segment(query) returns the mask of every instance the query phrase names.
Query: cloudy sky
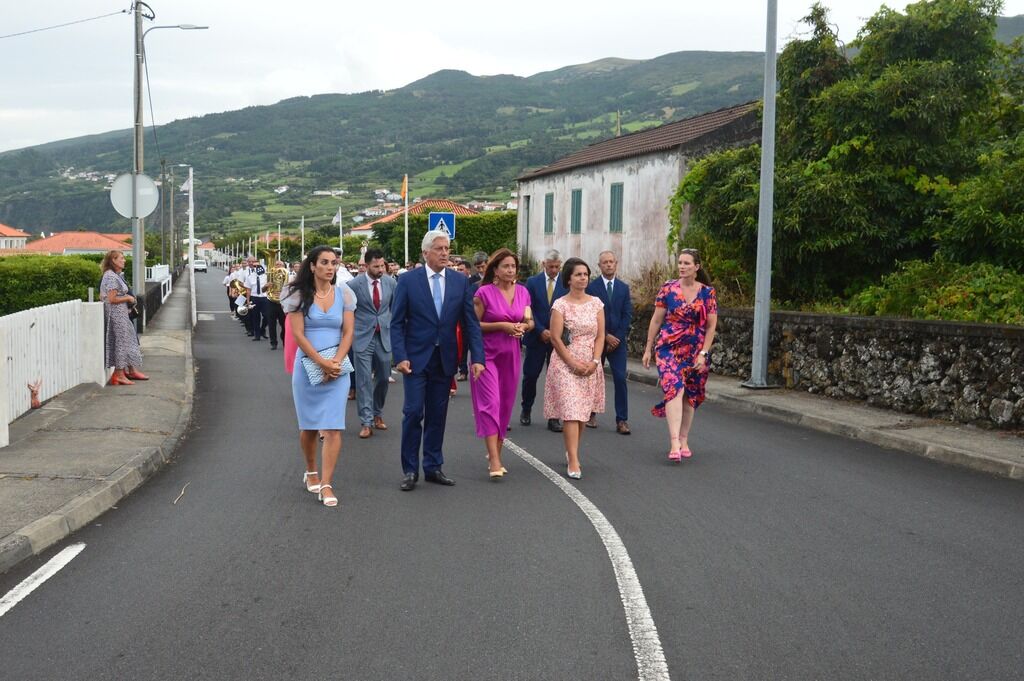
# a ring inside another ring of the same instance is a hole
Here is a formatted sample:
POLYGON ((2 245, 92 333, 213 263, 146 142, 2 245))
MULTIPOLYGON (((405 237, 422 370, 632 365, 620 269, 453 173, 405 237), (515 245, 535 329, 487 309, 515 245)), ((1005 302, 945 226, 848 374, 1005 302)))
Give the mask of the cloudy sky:
MULTIPOLYGON (((767 0, 634 0, 611 7, 535 0, 490 4, 467 0, 366 2, 333 2, 326 0, 248 0, 244 3, 203 0, 150 0, 156 19, 145 26, 188 24, 209 25, 206 31, 158 30, 145 38, 156 124, 185 117, 271 103, 293 96, 396 88, 443 68, 464 70, 476 75, 507 73, 523 76, 607 57, 646 59, 681 50, 763 50, 767 0)), ((0 36, 117 12, 112 16, 61 28, 0 39, 0 151, 132 126, 132 17, 124 11, 132 0, 0 0, 0 36)), ((824 0, 843 40, 852 40, 865 19, 883 4, 876 0, 824 0)), ((799 21, 813 0, 778 0, 779 47, 802 31, 799 21)), ((1024 14, 1024 0, 1006 0, 1003 15, 1024 14)), ((897 0, 889 5, 901 10, 907 3, 897 0)), ((147 101, 146 124, 151 122, 147 101)))

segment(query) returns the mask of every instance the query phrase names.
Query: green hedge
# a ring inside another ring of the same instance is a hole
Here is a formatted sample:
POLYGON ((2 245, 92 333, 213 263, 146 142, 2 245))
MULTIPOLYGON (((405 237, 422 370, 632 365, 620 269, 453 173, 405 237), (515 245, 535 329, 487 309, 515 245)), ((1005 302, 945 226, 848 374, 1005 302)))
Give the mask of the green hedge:
POLYGON ((912 261, 901 264, 898 270, 882 278, 881 284, 870 287, 853 296, 849 310, 856 314, 898 316, 914 318, 1019 325, 1024 325, 1024 275, 1002 267, 981 263, 966 265, 949 262, 939 255, 928 261, 912 261))
MULTIPOLYGON (((452 245, 452 252, 467 255, 480 250, 489 254, 503 247, 516 251, 516 237, 517 215, 515 211, 505 211, 472 215, 461 215, 456 217, 456 237, 452 245)), ((404 254, 404 223, 403 219, 374 226, 375 240, 380 244, 388 259, 402 262, 404 254)), ((410 215, 409 222, 409 259, 415 262, 420 260, 420 244, 427 230, 428 215, 424 214, 410 215)))
MULTIPOLYGON (((88 300, 88 287, 93 287, 98 300, 98 289, 101 276, 99 264, 103 256, 99 255, 47 256, 26 255, 0 258, 0 316, 32 308, 76 299, 88 300)), ((129 258, 125 272, 126 280, 131 281, 131 261, 129 258)))

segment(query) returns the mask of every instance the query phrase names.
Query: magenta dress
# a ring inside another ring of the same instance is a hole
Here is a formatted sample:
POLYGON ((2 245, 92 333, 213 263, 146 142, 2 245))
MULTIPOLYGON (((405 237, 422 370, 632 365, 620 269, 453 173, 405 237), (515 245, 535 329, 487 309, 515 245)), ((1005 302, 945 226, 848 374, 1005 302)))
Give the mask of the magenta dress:
MULTIPOLYGON (((497 435, 504 440, 516 400, 516 395, 521 372, 521 339, 499 332, 483 332, 483 342, 485 354, 485 370, 477 380, 470 380, 470 387, 476 426, 476 435, 481 438, 497 435)), ((530 304, 530 296, 526 288, 519 284, 515 285, 511 307, 499 288, 494 283, 480 286, 475 295, 482 301, 484 312, 481 322, 522 322, 525 310, 530 304)))

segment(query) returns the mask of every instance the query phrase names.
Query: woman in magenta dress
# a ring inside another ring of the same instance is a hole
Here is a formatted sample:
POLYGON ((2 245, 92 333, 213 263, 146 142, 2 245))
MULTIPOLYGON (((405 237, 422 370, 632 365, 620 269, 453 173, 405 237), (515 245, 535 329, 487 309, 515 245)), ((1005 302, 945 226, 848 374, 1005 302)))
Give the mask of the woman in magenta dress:
POLYGON ((670 439, 669 460, 676 462, 692 456, 687 440, 697 407, 705 400, 705 388, 708 375, 708 359, 717 326, 717 299, 697 249, 683 249, 678 258, 679 279, 665 283, 657 295, 642 361, 645 368, 650 366, 653 346, 655 352, 660 385, 665 398, 651 410, 656 417, 666 417, 670 439))
POLYGON ((529 292, 517 282, 519 259, 511 250, 502 248, 491 255, 474 301, 475 311, 480 322, 485 354, 485 370, 470 386, 477 436, 485 440, 487 450, 489 477, 492 481, 500 481, 507 471, 502 465, 501 452, 515 402, 521 370, 521 340, 523 335, 533 327, 529 292))

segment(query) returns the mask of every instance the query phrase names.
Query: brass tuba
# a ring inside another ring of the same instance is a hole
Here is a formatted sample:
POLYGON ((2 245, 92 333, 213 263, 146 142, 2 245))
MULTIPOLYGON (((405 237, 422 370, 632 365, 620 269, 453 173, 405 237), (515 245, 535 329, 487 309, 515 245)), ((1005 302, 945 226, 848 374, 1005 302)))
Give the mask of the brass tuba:
POLYGON ((244 295, 246 291, 242 281, 236 278, 234 278, 229 282, 228 289, 232 299, 236 298, 240 295, 244 295))
POLYGON ((267 279, 266 292, 268 300, 275 303, 280 303, 282 290, 284 286, 288 282, 289 274, 288 269, 281 267, 277 267, 269 271, 267 279))

